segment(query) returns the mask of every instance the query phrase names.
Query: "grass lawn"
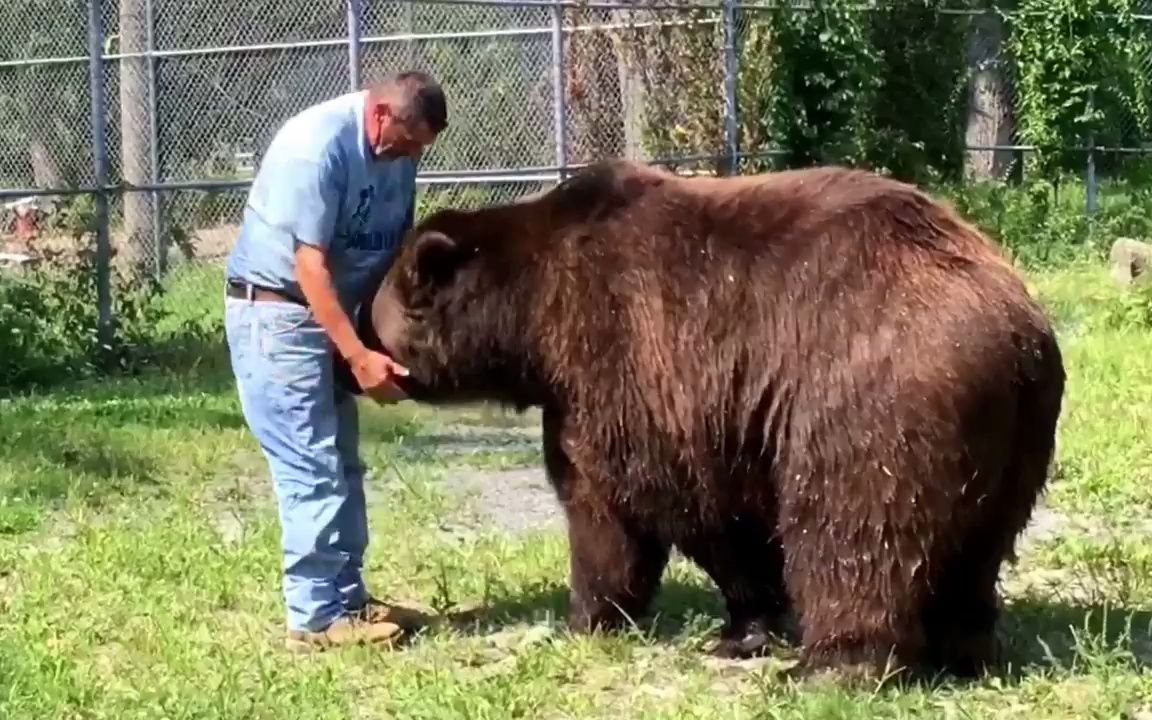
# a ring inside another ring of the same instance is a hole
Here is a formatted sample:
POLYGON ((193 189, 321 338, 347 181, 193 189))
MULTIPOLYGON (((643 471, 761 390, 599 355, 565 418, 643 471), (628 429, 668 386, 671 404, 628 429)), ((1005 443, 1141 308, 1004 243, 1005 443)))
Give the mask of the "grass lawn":
POLYGON ((1038 292, 1059 319, 1070 377, 1055 479, 1017 566, 1003 574, 1008 605, 1003 629, 1014 661, 1009 673, 975 683, 906 689, 882 687, 851 691, 820 685, 793 686, 773 679, 771 670, 790 659, 718 663, 700 652, 721 620, 719 599, 699 571, 679 559, 672 564, 656 606, 658 617, 624 637, 568 638, 558 624, 566 606, 566 540, 539 479, 534 417, 518 418, 475 408, 439 414, 412 405, 364 409, 373 533, 366 571, 374 593, 443 610, 480 606, 484 611, 475 625, 438 628, 399 651, 356 649, 301 658, 282 652, 277 520, 263 461, 243 426, 228 378, 210 365, 193 374, 126 380, 0 402, 0 719, 238 718, 801 718, 1152 718, 1152 331, 1131 324, 1131 309, 1101 269, 1088 267, 1032 277, 1038 292))

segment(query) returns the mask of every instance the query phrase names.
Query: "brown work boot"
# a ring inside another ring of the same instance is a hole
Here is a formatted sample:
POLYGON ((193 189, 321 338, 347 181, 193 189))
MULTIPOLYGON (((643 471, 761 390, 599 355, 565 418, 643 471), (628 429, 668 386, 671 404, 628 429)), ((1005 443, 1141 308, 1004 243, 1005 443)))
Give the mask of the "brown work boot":
POLYGON ((322 631, 312 631, 289 630, 285 642, 287 649, 296 652, 307 652, 357 644, 391 644, 402 634, 404 629, 395 622, 383 621, 369 621, 354 615, 345 615, 338 618, 322 631))
POLYGON ((423 628, 431 622, 430 615, 414 608, 384 602, 370 597, 364 605, 354 610, 350 610, 349 614, 363 622, 394 624, 400 627, 404 632, 412 632, 423 628))

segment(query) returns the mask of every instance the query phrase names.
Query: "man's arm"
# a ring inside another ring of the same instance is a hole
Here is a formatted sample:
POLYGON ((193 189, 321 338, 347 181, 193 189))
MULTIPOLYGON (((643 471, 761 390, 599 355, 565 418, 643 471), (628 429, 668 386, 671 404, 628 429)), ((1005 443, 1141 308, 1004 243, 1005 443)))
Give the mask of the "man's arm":
POLYGON ((291 158, 282 160, 275 169, 279 181, 284 184, 271 198, 265 211, 269 221, 290 235, 294 239, 295 278, 316 318, 343 356, 349 360, 364 350, 350 322, 340 305, 325 258, 335 229, 335 222, 340 202, 339 168, 336 159, 329 155, 316 158, 291 158))
POLYGON ((327 251, 335 231, 335 223, 340 203, 340 171, 335 157, 328 156, 317 158, 293 158, 280 162, 276 170, 278 178, 285 184, 277 191, 265 212, 269 220, 292 237, 294 242, 295 277, 316 319, 336 347, 337 352, 348 361, 349 367, 365 392, 375 396, 384 390, 383 398, 395 389, 389 387, 392 374, 406 374, 406 370, 379 353, 371 352, 359 338, 351 321, 339 301, 327 262, 327 251))
POLYGON ((404 399, 404 394, 392 381, 393 376, 407 376, 409 371, 385 355, 368 348, 358 335, 350 319, 340 304, 333 286, 323 251, 309 244, 298 243, 296 247, 296 276, 317 320, 332 340, 337 350, 347 361, 348 368, 363 392, 380 402, 388 402, 404 399))
POLYGON ((295 251, 297 280, 318 322, 325 330, 341 355, 352 364, 368 350, 357 334, 350 319, 339 302, 331 277, 323 249, 306 243, 298 242, 295 251))

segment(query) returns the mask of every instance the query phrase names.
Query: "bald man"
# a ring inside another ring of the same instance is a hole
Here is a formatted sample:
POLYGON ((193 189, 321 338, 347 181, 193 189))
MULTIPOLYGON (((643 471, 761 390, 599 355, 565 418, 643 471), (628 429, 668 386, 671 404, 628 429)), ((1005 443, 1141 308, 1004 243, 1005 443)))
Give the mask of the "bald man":
POLYGON ((277 492, 283 553, 282 582, 289 649, 302 651, 352 643, 389 641, 423 623, 421 614, 373 599, 360 575, 368 539, 356 400, 334 384, 333 352, 340 352, 366 393, 384 403, 401 397, 391 378, 406 371, 387 357, 364 347, 350 320, 368 285, 385 271, 414 215, 416 170, 422 153, 447 125, 446 101, 439 85, 424 73, 403 71, 364 91, 346 94, 305 109, 287 121, 272 140, 250 190, 238 239, 226 263, 225 332, 244 417, 265 455, 277 492))

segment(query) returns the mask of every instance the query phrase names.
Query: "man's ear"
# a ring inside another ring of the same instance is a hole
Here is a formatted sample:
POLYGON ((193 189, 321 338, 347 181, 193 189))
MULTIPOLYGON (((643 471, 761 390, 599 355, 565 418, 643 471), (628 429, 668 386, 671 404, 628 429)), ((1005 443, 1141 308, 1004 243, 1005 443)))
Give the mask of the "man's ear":
POLYGON ((429 231, 420 235, 415 239, 413 247, 413 261, 411 265, 411 278, 417 287, 433 287, 438 286, 450 280, 465 260, 466 254, 458 243, 446 234, 436 231, 429 231))
POLYGON ((373 110, 373 115, 377 121, 381 121, 389 119, 391 116, 391 108, 387 101, 383 99, 379 99, 375 103, 373 110))

